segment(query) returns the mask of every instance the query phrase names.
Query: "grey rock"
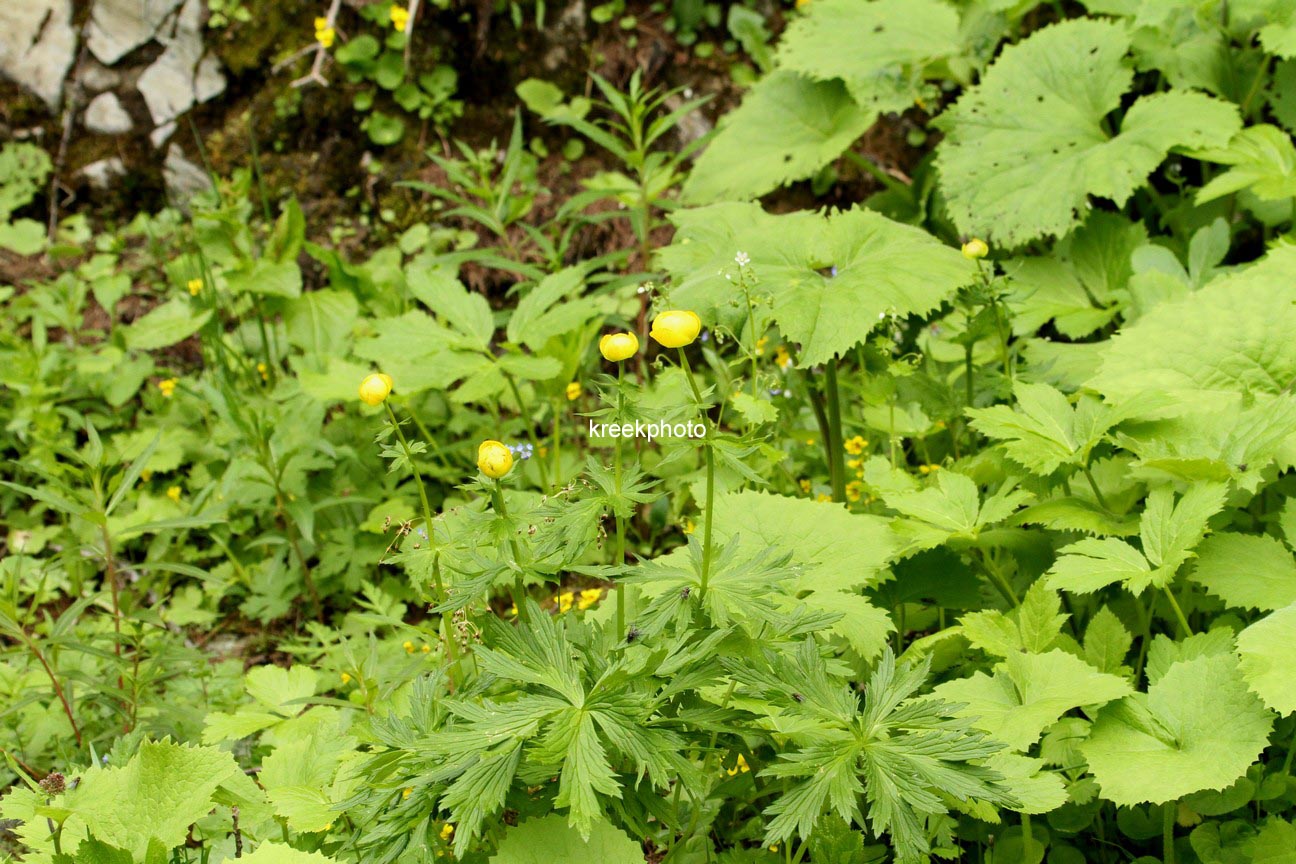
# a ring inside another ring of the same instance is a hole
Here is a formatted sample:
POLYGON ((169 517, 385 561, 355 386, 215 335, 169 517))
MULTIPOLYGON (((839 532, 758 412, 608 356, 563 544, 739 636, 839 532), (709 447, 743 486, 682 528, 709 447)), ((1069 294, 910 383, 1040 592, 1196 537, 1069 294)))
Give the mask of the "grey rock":
POLYGON ((171 121, 154 129, 150 134, 150 142, 154 148, 160 148, 175 132, 177 128, 177 121, 171 121))
POLYGON ((115 94, 111 92, 105 92, 95 97, 87 106, 84 116, 84 123, 87 129, 93 132, 116 135, 130 131, 133 125, 130 117, 115 94))
POLYGON ((163 54, 140 75, 137 85, 156 125, 162 125, 184 113, 196 103, 213 97, 224 91, 226 82, 216 57, 211 54, 204 55, 201 22, 202 0, 186 0, 168 33, 165 27, 156 36, 166 47, 163 54))
POLYGON ((195 101, 199 103, 203 103, 223 93, 226 87, 226 79, 221 69, 219 59, 213 54, 208 52, 199 63, 194 83, 195 101))
POLYGON ((97 93, 116 88, 120 85, 122 76, 119 72, 108 68, 89 57, 81 68, 79 74, 79 82, 86 91, 92 93, 97 93))
POLYGON ((136 48, 151 40, 162 24, 181 4, 182 0, 96 0, 88 27, 87 42, 91 52, 103 63, 111 65, 136 48))
POLYGON ((75 55, 77 37, 71 25, 71 0, 0 0, 0 72, 38 95, 52 111, 57 109, 61 101, 64 82, 75 55))
POLYGON ((173 142, 169 147, 163 167, 163 176, 168 190, 175 201, 180 204, 184 204, 197 193, 211 187, 210 179, 205 170, 187 159, 178 145, 173 142))
POLYGON ((126 171, 123 161, 116 156, 95 161, 84 166, 80 171, 93 187, 100 189, 108 188, 114 180, 125 175, 126 171))

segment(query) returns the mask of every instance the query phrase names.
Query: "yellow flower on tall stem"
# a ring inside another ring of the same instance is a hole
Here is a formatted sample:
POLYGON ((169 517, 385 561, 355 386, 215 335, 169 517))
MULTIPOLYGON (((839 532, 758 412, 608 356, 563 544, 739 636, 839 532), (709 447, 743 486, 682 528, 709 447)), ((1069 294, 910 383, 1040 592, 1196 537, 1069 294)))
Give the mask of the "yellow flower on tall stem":
POLYGON ((507 475, 513 465, 514 457, 508 447, 501 442, 491 439, 482 442, 479 447, 477 464, 482 473, 493 479, 499 479, 507 475))
POLYGON ((605 334, 600 340, 599 347, 602 356, 609 361, 618 363, 628 359, 638 353, 639 345, 637 336, 631 332, 605 334))
POLYGON ((651 337, 665 348, 682 348, 695 341, 701 329, 700 317, 694 312, 686 310, 669 310, 661 313, 653 320, 650 331, 651 337))
POLYGON ((359 398, 368 405, 375 406, 383 403, 388 397, 392 391, 394 384, 393 380, 390 376, 383 373, 374 373, 364 378, 359 387, 359 398))

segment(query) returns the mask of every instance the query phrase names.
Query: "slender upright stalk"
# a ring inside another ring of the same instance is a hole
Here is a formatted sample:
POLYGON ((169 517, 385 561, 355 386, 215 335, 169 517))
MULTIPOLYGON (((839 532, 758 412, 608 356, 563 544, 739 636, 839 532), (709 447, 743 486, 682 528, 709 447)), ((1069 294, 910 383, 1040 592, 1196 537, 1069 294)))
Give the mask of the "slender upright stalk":
POLYGON ((1177 802, 1171 801, 1163 804, 1163 864, 1175 864, 1174 833, 1174 819, 1177 802))
POLYGON ((1163 588, 1165 595, 1169 601, 1177 621, 1185 637, 1193 635, 1193 631, 1186 618, 1182 610, 1169 586, 1168 585, 1163 588))
MULTIPOLYGON (((615 443, 614 468, 616 505, 617 509, 614 513, 616 535, 615 562, 618 567, 625 565, 625 520, 620 511, 623 482, 623 457, 621 436, 617 436, 613 439, 615 443)), ((626 631, 626 609, 625 586, 618 584, 617 589, 616 614, 616 630, 618 638, 623 637, 626 631)), ((624 386, 623 364, 617 362, 617 423, 624 422, 624 386)))
MULTIPOLYGON (((521 624, 529 624, 529 615, 525 602, 527 596, 521 566, 520 554, 514 539, 510 537, 510 548, 513 553, 514 561, 517 572, 512 590, 513 599, 518 611, 518 619, 521 624)), ((491 491, 492 502, 497 512, 502 518, 507 519, 508 515, 502 485, 500 479, 496 478, 491 491)))
POLYGON ((703 553, 700 594, 705 594, 709 579, 712 553, 712 534, 714 491, 714 459, 712 443, 712 427, 708 416, 702 403, 702 395, 684 351, 682 347, 678 351, 681 364, 701 413, 705 429, 704 454, 706 465, 706 497, 704 513, 705 522, 704 527, 703 553))
MULTIPOLYGON (((541 448, 533 424, 530 420, 530 412, 512 375, 505 372, 505 377, 517 404, 526 429, 527 435, 537 456, 541 448)), ((548 491, 553 491, 543 459, 538 459, 537 464, 542 486, 548 491)))
MULTIPOLYGON (((422 476, 416 464, 410 447, 389 400, 384 402, 388 416, 414 477, 422 509, 429 547, 436 553, 436 543, 430 505, 427 497, 422 476)), ((438 603, 444 602, 446 597, 440 575, 439 567, 435 566, 433 570, 438 603)))
POLYGON ((845 484, 844 445, 842 430, 839 392, 836 361, 834 357, 827 362, 826 373, 828 436, 826 443, 834 502, 841 503, 845 501, 845 484))

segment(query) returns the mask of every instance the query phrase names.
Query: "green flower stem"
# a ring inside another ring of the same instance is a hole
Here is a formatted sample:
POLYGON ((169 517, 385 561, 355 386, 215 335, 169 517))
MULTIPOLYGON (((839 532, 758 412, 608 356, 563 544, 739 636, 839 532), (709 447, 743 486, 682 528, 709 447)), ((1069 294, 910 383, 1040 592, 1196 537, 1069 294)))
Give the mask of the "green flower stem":
POLYGON ((828 428, 828 439, 825 443, 827 450, 833 496, 833 501, 839 503, 845 502, 845 471, 843 451, 844 444, 842 430, 839 392, 836 359, 832 358, 826 364, 826 377, 828 428))
MULTIPOLYGON (((618 510, 614 512, 616 536, 615 564, 622 567, 625 563, 625 520, 619 511, 622 493, 623 460, 622 439, 619 435, 614 438, 615 444, 614 468, 616 503, 618 510)), ((619 584, 617 588, 616 613, 616 630, 619 639, 625 636, 626 629, 626 601, 625 594, 626 586, 619 584)), ((617 363, 617 423, 624 422, 624 384, 623 363, 617 363)))
MULTIPOLYGON (((533 425, 529 420, 530 414, 529 406, 523 398, 513 376, 506 372, 505 377, 516 402, 525 425, 527 435, 537 456, 540 450, 540 444, 533 425)), ((549 492, 554 491, 548 479, 548 473, 543 459, 537 459, 537 464, 542 486, 549 492)))
MULTIPOLYGON (((405 457, 414 476, 422 508, 428 543, 435 553, 436 544, 430 505, 426 493, 421 473, 417 467, 409 445, 390 402, 385 400, 384 405, 405 457)), ((433 571, 438 603, 444 602, 446 597, 441 578, 439 568, 434 562, 433 571)))
POLYGON ((1174 833, 1174 818, 1177 802, 1172 801, 1163 804, 1163 864, 1175 864, 1174 833))
POLYGON ((1032 853, 1035 847, 1031 824, 1031 818, 1029 813, 1021 812, 1022 847, 1024 860, 1029 864, 1032 862, 1032 853))
POLYGON ((1104 498, 1088 465, 1086 465, 1081 469, 1088 482, 1098 504, 1105 510, 1112 512, 1104 498))
POLYGON ((703 405, 701 393, 683 348, 679 348, 678 352, 681 363, 700 411, 706 431, 703 445, 706 464, 706 490, 704 536, 701 581, 699 593, 704 595, 708 585, 712 552, 712 532, 714 493, 714 457, 712 443, 712 427, 703 405))
MULTIPOLYGON (((524 625, 529 623, 529 616, 525 603, 527 597, 521 567, 521 560, 515 539, 511 538, 509 542, 517 572, 512 590, 513 601, 517 608, 519 623, 524 625)), ((501 480, 496 478, 491 490, 491 494, 493 505, 496 511, 502 518, 507 519, 508 515, 501 480)))
POLYGON ((1182 610, 1168 584, 1162 589, 1169 601, 1178 623, 1185 637, 1193 635, 1193 631, 1186 618, 1182 610))
MULTIPOLYGON (((553 410, 553 429, 552 433, 553 449, 553 473, 555 486, 561 485, 561 427, 563 418, 561 408, 561 402, 555 399, 552 406, 553 410)), ((537 450, 536 458, 542 458, 537 450)))

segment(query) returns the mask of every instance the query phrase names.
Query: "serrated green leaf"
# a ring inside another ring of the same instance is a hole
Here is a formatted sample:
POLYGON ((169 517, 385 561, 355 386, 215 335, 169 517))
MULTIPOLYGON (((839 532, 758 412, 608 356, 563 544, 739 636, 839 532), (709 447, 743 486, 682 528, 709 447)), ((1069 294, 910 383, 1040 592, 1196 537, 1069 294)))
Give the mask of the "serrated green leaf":
POLYGON ((1276 127, 1268 124, 1259 124, 1242 130, 1236 134, 1226 147, 1195 151, 1191 155, 1204 161, 1228 165, 1228 169, 1197 190, 1196 201, 1200 205, 1246 189, 1264 202, 1296 198, 1296 150, 1289 135, 1276 127))
POLYGON ((592 824, 590 831, 584 837, 566 825, 561 816, 553 814, 541 819, 532 819, 507 829, 495 855, 490 860, 491 864, 555 864, 559 862, 587 861, 602 864, 643 864, 645 859, 640 844, 606 821, 600 820, 592 824))
POLYGON ((1283 715, 1296 711, 1296 677, 1292 674, 1296 666, 1296 602, 1275 611, 1241 631, 1236 638, 1243 679, 1268 707, 1283 715))
POLYGON ((1270 536, 1223 533, 1208 538, 1198 547, 1197 558, 1189 577, 1232 606, 1270 611, 1296 603, 1296 559, 1283 543, 1270 536))

